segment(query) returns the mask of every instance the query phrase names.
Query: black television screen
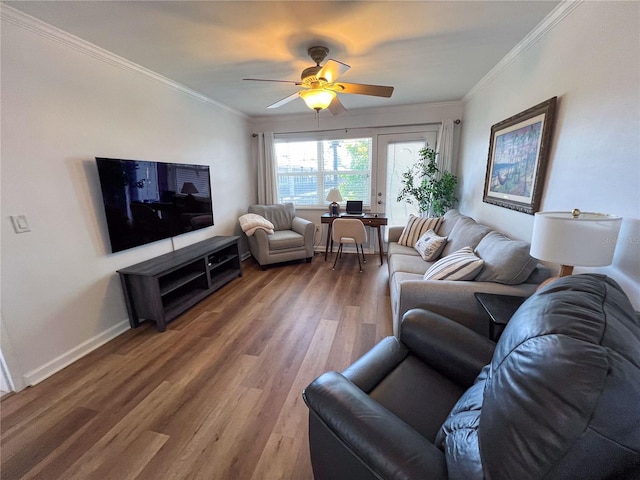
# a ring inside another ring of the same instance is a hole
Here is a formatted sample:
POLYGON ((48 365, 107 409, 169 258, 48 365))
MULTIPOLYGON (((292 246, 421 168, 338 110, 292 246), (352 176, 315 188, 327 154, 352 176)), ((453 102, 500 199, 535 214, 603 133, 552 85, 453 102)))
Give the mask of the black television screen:
POLYGON ((213 225, 213 215, 209 166, 106 158, 96 157, 102 195, 112 252, 116 252, 213 225))

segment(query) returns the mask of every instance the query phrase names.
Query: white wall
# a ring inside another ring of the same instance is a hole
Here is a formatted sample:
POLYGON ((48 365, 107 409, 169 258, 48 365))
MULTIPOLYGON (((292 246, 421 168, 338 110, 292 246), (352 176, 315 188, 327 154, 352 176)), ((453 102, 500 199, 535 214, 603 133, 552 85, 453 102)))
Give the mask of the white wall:
POLYGON ((556 123, 540 211, 581 209, 618 215, 624 218, 613 266, 599 270, 610 275, 621 283, 639 310, 640 304, 640 75, 639 2, 586 2, 561 5, 541 28, 540 39, 500 65, 465 97, 465 110, 458 171, 461 177, 461 210, 482 222, 499 228, 515 238, 530 240, 534 216, 483 203, 482 198, 491 126, 553 96, 558 96, 556 123))
MULTIPOLYGON (((364 129, 375 128, 386 133, 400 131, 412 125, 439 124, 448 119, 453 120, 462 118, 463 104, 459 101, 411 105, 396 107, 379 108, 354 111, 348 111, 334 117, 327 111, 321 111, 319 121, 315 118, 315 113, 310 110, 306 114, 258 117, 252 119, 252 126, 253 132, 289 133, 322 130, 364 129)), ((316 249, 324 250, 326 242, 326 229, 322 226, 320 218, 323 213, 327 212, 327 208, 297 208, 297 214, 302 217, 315 223, 319 230, 316 236, 316 249)), ((369 238, 369 244, 371 248, 378 248, 373 229, 369 238)), ((455 130, 457 135, 460 128, 456 125, 455 130)))
POLYGON ((202 98, 89 46, 85 46, 70 37, 5 9, 2 24, 2 194, 2 346, 13 377, 23 375, 16 384, 36 382, 128 328, 127 315, 116 270, 215 235, 238 234, 237 219, 256 198, 255 172, 250 157, 250 131, 247 117, 202 98), (211 167, 215 227, 110 255, 94 156, 206 164, 211 167), (30 233, 14 234, 8 216, 25 213, 32 229, 30 233))

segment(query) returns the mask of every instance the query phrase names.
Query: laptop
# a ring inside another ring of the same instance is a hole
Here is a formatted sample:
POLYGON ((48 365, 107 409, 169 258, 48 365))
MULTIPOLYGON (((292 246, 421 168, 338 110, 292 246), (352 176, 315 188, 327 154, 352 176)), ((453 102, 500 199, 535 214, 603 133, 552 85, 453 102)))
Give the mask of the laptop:
POLYGON ((347 200, 346 203, 346 215, 353 216, 364 216, 363 207, 363 201, 347 200))

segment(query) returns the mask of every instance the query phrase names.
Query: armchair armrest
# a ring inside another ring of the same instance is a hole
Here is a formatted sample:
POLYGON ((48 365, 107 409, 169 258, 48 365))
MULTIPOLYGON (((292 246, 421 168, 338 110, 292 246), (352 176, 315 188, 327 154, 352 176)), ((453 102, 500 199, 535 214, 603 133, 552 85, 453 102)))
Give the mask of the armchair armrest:
POLYGON ((305 246, 306 256, 309 260, 313 255, 314 244, 315 234, 315 224, 312 222, 303 218, 295 216, 292 221, 292 230, 304 236, 304 242, 305 246))
POLYGON ((412 353, 446 376, 467 387, 471 386, 483 367, 491 361, 495 347, 495 343, 460 324, 438 314, 420 309, 413 309, 406 313, 403 318, 401 334, 401 340, 412 353))
POLYGON ((315 230, 314 223, 301 217, 296 216, 292 220, 292 230, 300 234, 301 235, 305 236, 308 229, 311 229, 312 234, 315 230))
MULTIPOLYGON (((303 397, 314 419, 321 423, 359 462, 372 472, 372 478, 398 478, 447 479, 447 468, 443 452, 398 418, 371 398, 343 376, 335 372, 328 372, 321 376, 305 389, 303 397)), ((316 452, 321 456, 323 451, 320 445, 312 445, 312 456, 316 452)), ((314 433, 312 428, 311 441, 314 442, 314 433)), ((335 472, 338 467, 334 466, 329 467, 335 472)))
POLYGON ((370 350, 348 367, 342 374, 344 376, 362 390, 368 393, 402 361, 408 355, 408 349, 395 337, 386 337, 379 342, 370 350))

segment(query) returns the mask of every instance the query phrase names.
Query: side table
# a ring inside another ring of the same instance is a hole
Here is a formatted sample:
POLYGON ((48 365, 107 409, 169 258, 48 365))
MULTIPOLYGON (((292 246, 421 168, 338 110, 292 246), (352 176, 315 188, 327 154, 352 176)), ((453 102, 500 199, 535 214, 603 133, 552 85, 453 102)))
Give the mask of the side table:
POLYGON ((480 305, 489 316, 490 339, 497 342, 506 325, 510 319, 517 310, 528 297, 483 293, 475 293, 474 296, 480 305))

